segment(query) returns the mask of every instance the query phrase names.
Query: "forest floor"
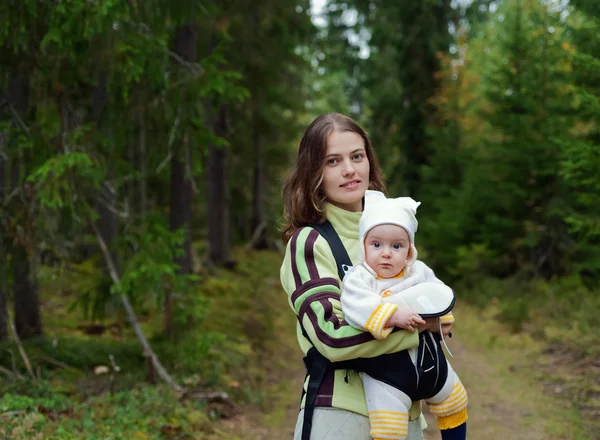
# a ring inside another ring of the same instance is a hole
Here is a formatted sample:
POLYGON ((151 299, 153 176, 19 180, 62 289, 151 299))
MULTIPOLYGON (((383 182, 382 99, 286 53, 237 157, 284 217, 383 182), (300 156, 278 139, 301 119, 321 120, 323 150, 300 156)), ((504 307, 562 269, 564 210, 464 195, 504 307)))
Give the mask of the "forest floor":
MULTIPOLYGON (((11 381, 8 376, 0 379, 0 439, 106 439, 291 440, 297 416, 304 369, 295 334, 295 321, 279 282, 277 270, 282 257, 271 252, 238 255, 239 264, 234 272, 223 271, 204 278, 196 296, 207 299, 197 306, 203 315, 198 327, 175 345, 160 338, 161 316, 148 307, 139 314, 140 322, 162 360, 177 380, 194 391, 226 391, 234 405, 207 402, 194 396, 184 398, 164 386, 147 384, 146 365, 138 345, 123 316, 86 322, 72 305, 76 280, 69 280, 64 273, 53 273, 40 279, 42 307, 46 338, 24 344, 39 379, 27 379, 26 369, 17 365, 23 379, 11 381), (97 365, 106 365, 109 354, 120 364, 120 372, 114 376, 93 374, 97 365), (95 326, 106 330, 97 334, 81 334, 95 326), (62 280, 59 286, 50 281, 62 280)), ((519 333, 498 322, 498 306, 493 302, 481 309, 460 302, 455 312, 457 320, 448 344, 454 356, 451 361, 469 393, 468 437, 473 440, 559 440, 600 440, 600 362, 597 358, 541 337, 527 323, 519 333)), ((8 372, 20 361, 15 346, 0 346, 0 365, 8 372)), ((426 440, 440 440, 434 419, 425 411, 429 426, 425 433, 426 440)))
MULTIPOLYGON (((450 361, 464 383, 469 395, 469 410, 468 435, 469 439, 501 440, 512 439, 517 440, 600 439, 600 425, 591 420, 583 421, 579 411, 572 409, 571 396, 564 395, 567 388, 561 385, 558 377, 550 374, 559 374, 565 359, 552 356, 545 348, 537 344, 526 335, 505 335, 501 325, 484 321, 475 309, 464 306, 455 311, 459 322, 455 326, 454 336, 448 344, 454 356, 450 361)), ((300 357, 296 356, 296 367, 280 375, 281 386, 278 393, 279 404, 274 412, 265 414, 250 408, 237 417, 219 422, 217 433, 211 439, 228 438, 253 440, 264 439, 292 439, 298 410, 298 396, 304 373, 300 357)), ((429 426, 425 433, 425 440, 440 440, 441 436, 435 425, 435 419, 425 410, 429 426)), ((589 374, 599 376, 600 368, 597 364, 589 374)))

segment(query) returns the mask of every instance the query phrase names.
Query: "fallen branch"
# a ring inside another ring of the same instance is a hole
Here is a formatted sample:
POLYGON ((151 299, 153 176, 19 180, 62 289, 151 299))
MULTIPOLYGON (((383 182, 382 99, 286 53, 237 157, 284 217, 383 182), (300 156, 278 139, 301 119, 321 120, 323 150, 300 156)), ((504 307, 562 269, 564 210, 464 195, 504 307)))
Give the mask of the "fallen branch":
POLYGON ((23 378, 20 374, 13 372, 9 370, 4 367, 0 366, 0 372, 1 372, 12 378, 16 378, 21 379, 23 378))
POLYGON ((10 328, 14 339, 18 347, 21 356, 27 369, 31 376, 35 379, 36 376, 34 374, 28 357, 23 347, 20 339, 18 335, 13 321, 9 313, 8 318, 10 328))
POLYGON ((40 359, 47 361, 49 363, 62 368, 76 371, 80 371, 62 362, 44 355, 43 355, 39 357, 41 358, 40 359))
POLYGON ((230 401, 230 398, 228 394, 224 392, 194 392, 186 395, 185 397, 188 398, 192 397, 196 398, 200 400, 205 400, 210 401, 217 400, 230 401))
MULTIPOLYGON (((179 393, 182 389, 170 376, 166 370, 162 365, 150 345, 141 328, 138 323, 135 313, 127 296, 120 293, 120 297, 127 314, 130 322, 139 341, 144 349, 144 355, 150 359, 159 377, 179 393)), ((112 280, 115 285, 120 285, 120 278, 118 274, 106 243, 96 225, 91 218, 87 218, 94 231, 109 271, 112 280)))
POLYGON ((0 417, 11 417, 17 415, 22 415, 26 414, 26 411, 24 410, 18 410, 16 411, 12 411, 1 413, 0 412, 0 417))

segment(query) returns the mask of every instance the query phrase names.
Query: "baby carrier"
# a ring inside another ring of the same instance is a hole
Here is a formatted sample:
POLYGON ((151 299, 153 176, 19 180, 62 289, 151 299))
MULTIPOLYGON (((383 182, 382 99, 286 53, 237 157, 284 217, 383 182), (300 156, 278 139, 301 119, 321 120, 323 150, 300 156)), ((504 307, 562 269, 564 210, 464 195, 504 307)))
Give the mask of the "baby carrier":
MULTIPOLYGON (((366 373, 375 379, 386 383, 406 393, 414 401, 433 396, 439 392, 446 381, 448 370, 446 359, 440 343, 440 337, 439 333, 421 332, 419 336, 419 344, 417 350, 415 363, 411 360, 408 350, 379 356, 374 358, 361 358, 338 362, 332 362, 319 353, 315 347, 311 347, 304 358, 306 373, 310 377, 306 391, 302 396, 306 396, 301 440, 309 440, 312 426, 312 418, 319 389, 327 373, 339 369, 353 370, 366 373)), ((339 279, 343 280, 345 273, 352 265, 350 258, 337 233, 329 221, 323 223, 311 225, 329 244, 337 264, 339 279)), ((447 296, 441 298, 443 310, 436 313, 420 313, 422 317, 426 318, 445 315, 454 307, 454 294, 449 300, 447 296)), ((299 319, 303 336, 310 340, 299 319)))

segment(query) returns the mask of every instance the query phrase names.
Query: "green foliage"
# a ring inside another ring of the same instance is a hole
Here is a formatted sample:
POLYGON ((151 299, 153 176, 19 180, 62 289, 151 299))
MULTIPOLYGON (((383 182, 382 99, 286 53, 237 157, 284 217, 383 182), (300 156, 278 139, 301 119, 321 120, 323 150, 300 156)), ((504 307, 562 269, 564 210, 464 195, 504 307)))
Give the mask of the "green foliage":
POLYGON ((560 144, 563 152, 559 172, 564 179, 572 195, 572 200, 566 213, 566 220, 574 237, 577 241, 577 261, 576 268, 581 275, 586 277, 587 284, 596 287, 600 267, 598 263, 600 240, 597 207, 600 191, 600 180, 597 170, 600 165, 600 127, 598 123, 600 115, 600 88, 597 81, 600 70, 600 43, 597 37, 600 27, 600 16, 597 9, 588 2, 583 0, 572 2, 576 6, 580 6, 586 15, 575 9, 569 16, 567 23, 573 36, 575 47, 567 47, 573 67, 573 83, 569 90, 573 99, 571 113, 574 123, 571 129, 561 140, 560 144))
MULTIPOLYGON (((203 266, 207 229, 207 157, 211 146, 226 148, 232 244, 246 243, 263 220, 273 237, 281 210, 280 185, 303 129, 317 114, 332 111, 348 112, 366 127, 379 154, 393 197, 406 193, 420 200, 418 244, 427 250, 427 262, 467 300, 496 308, 497 317, 516 331, 532 331, 554 341, 564 340, 589 354, 594 352, 596 293, 600 270, 599 202, 599 15, 594 0, 574 0, 566 4, 538 0, 474 1, 462 11, 449 2, 328 1, 328 25, 317 30, 310 20, 308 0, 284 2, 238 0, 212 3, 154 0, 135 2, 73 0, 46 2, 6 0, 0 6, 0 87, 8 98, 0 104, 1 225, 4 286, 17 280, 14 269, 29 263, 31 280, 39 282, 47 337, 25 341, 25 348, 43 380, 2 382, 7 410, 28 412, 0 429, 0 435, 16 438, 79 438, 93 432, 100 438, 202 437, 208 422, 203 407, 181 402, 160 387, 131 390, 145 374, 145 361, 119 306, 119 293, 132 299, 141 325, 168 369, 194 386, 227 388, 235 398, 269 410, 269 376, 295 359, 296 354, 274 357, 294 340, 293 321, 273 273, 281 258, 271 253, 238 254, 235 269, 213 273, 203 266), (190 237, 168 225, 176 181, 169 171, 175 161, 185 164, 185 177, 193 187, 190 237), (116 286, 106 274, 90 221, 117 237, 109 243, 122 281, 116 286), (193 239, 194 276, 179 274, 184 240, 193 239), (169 338, 162 334, 164 292, 173 294, 173 316, 169 338), (110 365, 110 355, 122 369, 113 379, 89 374, 97 365, 110 365), (103 335, 82 336, 96 326, 103 335), (36 399, 53 414, 35 408, 36 399), (48 358, 71 366, 61 369, 48 358)), ((0 347, 0 365, 28 375, 13 343, 0 347)))
POLYGON ((126 262, 119 285, 113 285, 111 290, 115 293, 129 296, 133 298, 142 293, 147 296, 160 298, 165 289, 183 293, 190 291, 193 284, 199 278, 195 275, 182 275, 178 273, 179 265, 174 262, 176 257, 182 256, 183 252, 180 246, 185 237, 185 230, 172 231, 158 218, 150 218, 146 224, 141 230, 132 232, 124 237, 125 243, 134 248, 136 253, 126 262))
POLYGON ((527 273, 520 273, 506 279, 482 277, 474 284, 468 284, 464 282, 457 283, 454 287, 459 299, 472 303, 482 308, 492 308, 496 310, 498 319, 508 325, 510 330, 516 333, 527 331, 544 338, 553 343, 564 344, 584 356, 597 356, 599 348, 597 342, 596 318, 595 313, 600 304, 596 290, 590 291, 579 276, 558 277, 548 280, 531 278, 527 273))
POLYGON ((356 0, 328 2, 329 21, 328 38, 348 40, 348 44, 341 49, 335 45, 332 50, 336 57, 335 64, 341 56, 348 73, 348 93, 351 97, 351 112, 366 125, 384 167, 391 192, 398 195, 409 193, 416 198, 420 190, 419 166, 428 163, 430 141, 426 128, 436 112, 429 102, 437 87, 436 73, 439 65, 438 52, 447 50, 451 41, 449 27, 453 13, 450 2, 393 2, 356 0), (369 54, 367 60, 361 47, 368 46, 369 54))
POLYGON ((50 158, 39 168, 30 175, 28 180, 36 185, 37 192, 41 205, 46 208, 55 209, 63 208, 67 205, 74 210, 77 200, 84 202, 87 194, 92 190, 98 188, 106 173, 97 163, 94 159, 84 152, 74 152, 50 158), (79 194, 73 194, 73 187, 78 188, 79 194))
POLYGON ((21 411, 25 410, 30 411, 34 411, 41 407, 48 409, 63 410, 70 404, 68 397, 60 394, 55 394, 50 398, 39 396, 32 397, 19 394, 6 393, 0 397, 0 411, 4 413, 10 411, 21 411))
MULTIPOLYGON (((79 337, 73 334, 24 342, 34 368, 40 367, 42 380, 33 382, 29 380, 3 382, 0 391, 5 397, 1 402, 11 410, 26 412, 3 423, 0 431, 17 439, 34 438, 37 433, 44 438, 78 438, 95 434, 100 438, 163 438, 160 430, 191 438, 205 438, 213 431, 218 409, 208 407, 204 401, 182 399, 162 385, 142 385, 146 362, 129 329, 124 329, 118 340, 106 332, 101 336, 79 337), (103 375, 92 374, 92 370, 98 365, 109 366, 111 373, 103 375), (117 373, 111 368, 110 354, 120 369, 117 373), (70 368, 62 369, 55 361, 67 364, 70 368), (54 363, 45 362, 43 357, 54 359, 54 363)), ((273 269, 280 261, 279 254, 272 252, 254 252, 250 254, 241 251, 236 254, 238 265, 235 271, 219 270, 215 276, 207 276, 192 296, 202 299, 204 310, 194 309, 195 320, 173 342, 157 335, 152 341, 156 352, 181 383, 192 390, 227 390, 237 404, 251 403, 259 406, 264 413, 274 413, 279 403, 266 397, 277 391, 273 389, 273 377, 298 366, 294 322, 273 269)), ((11 352, 19 371, 27 374, 13 344, 0 347, 0 365, 12 370, 11 352)), ((147 329, 161 318, 160 313, 150 312, 142 324, 147 329)), ((63 316, 63 322, 73 317, 63 316)))
POLYGON ((187 401, 181 403, 175 393, 162 387, 146 387, 98 397, 74 408, 69 412, 68 417, 62 417, 56 420, 57 413, 46 415, 40 412, 33 412, 37 417, 28 417, 34 421, 25 430, 12 420, 0 427, 0 435, 9 435, 16 439, 35 438, 36 434, 46 439, 77 439, 83 437, 93 439, 118 438, 161 439, 169 433, 186 438, 198 438, 202 432, 210 432, 209 418, 203 402, 187 401))
MULTIPOLYGON (((51 364, 44 360, 44 356, 58 360, 76 370, 88 372, 98 365, 106 365, 110 363, 109 359, 111 355, 121 367, 124 372, 133 372, 138 369, 143 362, 143 357, 139 345, 133 337, 116 344, 114 340, 95 337, 83 337, 73 333, 66 335, 57 335, 50 337, 42 337, 24 342, 24 347, 31 359, 46 367, 51 364)), ((17 348, 12 342, 4 342, 0 347, 0 364, 6 368, 12 370, 14 364, 17 370, 26 375, 26 370, 17 348)))
POLYGON ((519 298, 514 300, 504 302, 499 313, 499 319, 508 325, 511 332, 518 333, 522 331, 525 323, 527 322, 530 314, 530 303, 522 298, 519 298))
POLYGON ((432 261, 443 273, 456 276, 479 277, 486 274, 506 277, 519 271, 529 271, 536 276, 549 277, 579 269, 577 261, 585 255, 573 232, 573 211, 578 199, 565 175, 575 176, 576 170, 565 165, 566 158, 573 157, 572 165, 576 168, 578 154, 586 154, 572 135, 564 139, 580 123, 572 117, 573 83, 572 36, 556 11, 538 1, 516 1, 503 3, 473 35, 459 34, 454 56, 442 56, 444 68, 440 74, 442 87, 433 100, 440 114, 429 128, 433 141, 433 156, 428 167, 423 169, 423 238, 428 249, 435 249, 432 261), (462 260, 471 257, 464 249, 483 249, 480 266, 462 260))

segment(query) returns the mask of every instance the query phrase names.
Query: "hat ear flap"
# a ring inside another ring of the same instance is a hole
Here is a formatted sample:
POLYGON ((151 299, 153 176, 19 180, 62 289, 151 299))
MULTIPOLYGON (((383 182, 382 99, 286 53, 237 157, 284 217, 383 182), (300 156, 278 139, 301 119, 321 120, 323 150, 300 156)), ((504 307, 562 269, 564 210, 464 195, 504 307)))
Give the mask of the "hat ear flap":
POLYGON ((365 209, 369 205, 381 200, 386 200, 385 196, 382 192, 378 191, 371 190, 367 190, 365 193, 365 201, 364 205, 365 209))
POLYGON ((417 209, 420 205, 422 203, 416 201, 410 197, 400 197, 395 199, 394 199, 397 203, 400 206, 404 208, 409 210, 413 215, 416 215, 417 209))
POLYGON ((411 267, 416 261, 418 256, 418 252, 416 248, 412 242, 411 242, 410 246, 409 255, 407 259, 406 264, 407 267, 411 267))

